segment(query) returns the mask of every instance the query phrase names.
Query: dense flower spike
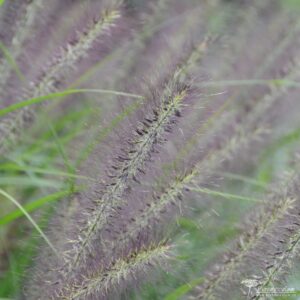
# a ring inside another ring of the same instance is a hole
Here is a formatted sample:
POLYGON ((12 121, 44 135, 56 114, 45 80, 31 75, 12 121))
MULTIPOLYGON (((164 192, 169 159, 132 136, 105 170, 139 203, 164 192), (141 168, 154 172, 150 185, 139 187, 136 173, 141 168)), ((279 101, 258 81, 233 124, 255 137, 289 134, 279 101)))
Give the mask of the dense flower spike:
MULTIPOLYGON (((224 255, 223 261, 218 266, 217 271, 212 271, 204 283, 198 288, 200 291, 196 297, 198 299, 217 299, 221 295, 230 294, 230 291, 226 289, 230 286, 237 292, 241 283, 241 278, 257 280, 256 288, 263 289, 274 283, 277 276, 284 272, 285 268, 289 266, 288 262, 292 257, 293 253, 297 251, 299 239, 299 201, 298 197, 299 185, 299 176, 293 176, 289 183, 281 188, 278 192, 271 195, 264 206, 255 218, 246 226, 245 231, 237 240, 236 244, 232 248, 231 252, 224 255)), ((259 299, 260 296, 256 289, 253 295, 253 299, 259 299)))
POLYGON ((109 216, 115 209, 119 205, 123 205, 123 196, 124 192, 128 187, 128 180, 138 181, 137 174, 144 172, 145 167, 145 163, 149 158, 156 144, 161 142, 165 134, 171 130, 171 126, 180 115, 187 103, 190 91, 188 86, 171 82, 171 84, 165 88, 158 107, 153 109, 152 115, 145 117, 140 126, 135 129, 135 137, 129 143, 129 148, 125 151, 123 156, 119 155, 117 158, 118 164, 114 166, 115 172, 112 183, 106 185, 101 192, 101 198, 95 201, 96 207, 95 212, 89 217, 88 224, 79 241, 79 245, 75 242, 74 246, 75 250, 75 255, 72 253, 71 257, 76 265, 83 256, 87 255, 87 251, 91 246, 92 239, 98 238, 101 231, 109 216))
MULTIPOLYGON (((77 33, 76 37, 66 45, 60 48, 59 53, 55 55, 35 81, 31 83, 31 87, 26 92, 27 98, 35 98, 49 94, 58 91, 59 88, 74 70, 81 59, 87 56, 89 51, 98 40, 112 29, 121 15, 120 3, 117 3, 108 10, 100 12, 102 14, 94 19, 90 25, 77 33)), ((14 113, 5 120, 3 121, 4 125, 1 124, 4 129, 1 129, 0 149, 0 153, 5 151, 4 141, 5 142, 15 135, 15 131, 22 127, 27 123, 31 121, 33 117, 33 109, 26 107, 14 113)), ((24 100, 23 97, 20 101, 24 100)))
POLYGON ((140 235, 151 235, 151 229, 159 224, 162 225, 168 220, 166 217, 166 213, 176 207, 182 207, 182 200, 187 192, 191 191, 191 185, 201 185, 208 181, 209 178, 221 164, 225 160, 227 160, 234 156, 234 153, 242 148, 246 148, 248 143, 254 142, 257 138, 258 140, 263 133, 260 129, 252 131, 246 132, 241 131, 235 134, 221 146, 219 150, 216 150, 209 153, 198 162, 191 169, 181 176, 176 176, 171 182, 168 187, 163 187, 161 194, 157 190, 151 198, 143 199, 144 207, 135 213, 134 217, 130 218, 127 224, 122 224, 120 230, 115 233, 112 237, 119 242, 117 243, 113 243, 113 249, 105 248, 105 251, 113 257, 115 255, 120 251, 124 250, 128 244, 133 243, 138 240, 140 235), (251 135, 251 139, 247 138, 247 135, 251 135))
MULTIPOLYGON (((290 223, 292 218, 296 220, 291 224, 293 228, 287 227, 279 228, 282 234, 285 230, 289 238, 287 239, 282 251, 279 251, 277 248, 275 253, 273 253, 268 265, 266 267, 267 270, 265 270, 264 276, 260 277, 256 288, 259 289, 252 297, 254 299, 263 299, 266 288, 274 286, 274 283, 278 282, 283 281, 283 277, 285 277, 287 273, 292 267, 292 263, 296 260, 299 255, 300 251, 300 236, 299 221, 298 223, 300 213, 299 209, 295 212, 291 213, 288 217, 290 217, 288 221, 290 223)), ((279 241, 283 245, 284 241, 274 236, 274 239, 279 241)))
MULTIPOLYGON (((124 201, 121 197, 128 188, 130 180, 138 182, 137 175, 145 172, 144 169, 145 162, 149 159, 150 153, 154 150, 154 146, 162 141, 165 135, 171 131, 176 118, 180 118, 184 108, 190 105, 188 100, 197 97, 189 86, 183 82, 187 81, 189 71, 194 63, 199 62, 207 49, 209 40, 206 36, 196 47, 191 46, 187 54, 180 61, 175 68, 175 71, 166 79, 167 83, 163 87, 161 93, 157 92, 153 97, 154 102, 158 102, 157 107, 152 108, 153 111, 152 116, 146 112, 146 115, 135 130, 135 136, 129 143, 129 147, 123 151, 123 155, 118 155, 117 160, 117 164, 113 166, 113 175, 109 176, 115 179, 110 183, 106 185, 100 193, 102 195, 101 199, 95 201, 96 207, 95 212, 87 221, 88 225, 85 232, 81 233, 80 244, 79 246, 74 245, 75 249, 75 265, 82 255, 86 255, 90 248, 93 240, 100 232, 103 227, 107 222, 107 218, 113 213, 117 206, 122 205, 124 201)), ((72 262, 74 258, 71 250, 72 262)), ((151 99, 146 99, 147 103, 151 99)))
MULTIPOLYGON (((163 299, 170 292, 178 297, 189 291, 197 299, 264 299, 266 290, 274 285, 283 286, 289 270, 293 268, 300 250, 300 233, 299 171, 284 180, 281 172, 290 167, 289 156, 299 138, 299 68, 300 24, 297 11, 289 9, 290 1, 274 0, 235 1, 215 0, 102 0, 0 1, 0 96, 0 117, 0 181, 1 189, 9 181, 17 185, 22 201, 18 206, 31 213, 43 203, 51 201, 54 208, 44 234, 34 222, 36 228, 52 247, 41 243, 31 270, 26 272, 21 298, 25 300, 52 299, 163 299), (173 262, 171 272, 162 273, 161 289, 144 289, 137 297, 133 295, 154 267, 168 262, 171 249, 167 240, 178 247, 179 257, 173 262), (233 225, 253 203, 250 221, 238 231, 233 225), (263 190, 279 173, 281 183, 265 198, 263 190), (63 99, 69 91, 68 99, 44 106, 39 99, 48 99, 53 93, 63 99), (232 240, 232 248, 223 255, 219 262, 215 262, 216 252, 222 252, 232 240), (44 197, 48 187, 68 190, 44 197), (273 152, 289 143, 293 145, 288 150, 273 152), (245 182, 246 187, 231 183, 230 179, 245 182), (57 194, 71 196, 56 203, 57 194), (242 196, 234 194, 245 190, 254 194, 242 196), (43 198, 27 204, 37 194, 43 198), (258 180, 246 177, 257 172, 258 180), (207 224, 202 224, 202 216, 209 217, 207 224), (202 274, 206 268, 208 276, 198 279, 202 274), (274 156, 281 161, 277 166, 274 156), (54 171, 65 167, 66 171, 54 171)), ((0 225, 18 216, 13 212, 0 220, 0 225)), ((44 213, 35 212, 28 220, 34 220, 44 213)))
POLYGON ((74 67, 79 60, 88 55, 88 51, 93 45, 97 39, 103 35, 115 25, 116 20, 120 18, 120 10, 117 8, 112 8, 114 9, 103 12, 99 18, 94 20, 93 24, 82 32, 78 32, 77 39, 60 50, 62 51, 55 60, 49 65, 33 87, 32 97, 37 97, 54 91, 58 82, 61 80, 64 75, 69 73, 74 67))
POLYGON ((96 274, 90 274, 83 278, 81 282, 65 289, 59 297, 59 299, 83 299, 102 299, 106 299, 106 294, 114 292, 121 293, 122 289, 126 288, 131 281, 136 280, 148 271, 149 266, 159 265, 170 257, 170 246, 164 244, 154 245, 154 244, 132 252, 129 257, 120 258, 103 270, 98 270, 96 274))

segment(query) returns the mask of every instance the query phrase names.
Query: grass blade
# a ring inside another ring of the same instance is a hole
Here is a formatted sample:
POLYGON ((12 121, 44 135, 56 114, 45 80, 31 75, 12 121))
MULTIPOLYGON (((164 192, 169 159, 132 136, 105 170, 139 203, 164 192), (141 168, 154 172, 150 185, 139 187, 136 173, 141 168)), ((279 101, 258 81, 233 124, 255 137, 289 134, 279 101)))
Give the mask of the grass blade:
POLYGON ((221 192, 220 191, 212 190, 207 188, 193 187, 188 186, 188 189, 192 191, 203 193, 214 196, 225 198, 231 200, 239 200, 246 201, 257 202, 264 203, 262 202, 264 201, 253 198, 239 195, 221 192))
MULTIPOLYGON (((66 191, 62 191, 51 194, 40 198, 23 206, 23 207, 27 212, 31 212, 36 210, 41 207, 47 203, 54 201, 56 201, 72 193, 68 190, 64 190, 66 191)), ((23 211, 21 209, 17 209, 6 215, 0 219, 0 226, 6 225, 7 224, 11 222, 24 215, 23 211)))
POLYGON ((4 191, 5 190, 0 189, 0 194, 2 195, 18 207, 21 212, 23 213, 33 226, 38 232, 45 241, 54 252, 57 256, 57 252, 56 250, 50 241, 38 225, 32 218, 21 204, 9 194, 4 191))
POLYGON ((69 89, 71 90, 66 90, 62 92, 51 93, 47 95, 28 99, 21 102, 15 103, 9 106, 2 109, 0 109, 0 117, 17 110, 31 105, 41 103, 47 100, 56 100, 60 98, 64 97, 68 95, 83 93, 94 93, 107 94, 111 94, 119 96, 122 96, 135 98, 142 99, 143 97, 139 95, 122 92, 110 90, 98 89, 69 89))
POLYGON ((186 294, 196 286, 201 283, 204 279, 205 278, 202 277, 195 279, 189 283, 182 285, 169 294, 163 299, 165 300, 179 300, 183 296, 186 294))

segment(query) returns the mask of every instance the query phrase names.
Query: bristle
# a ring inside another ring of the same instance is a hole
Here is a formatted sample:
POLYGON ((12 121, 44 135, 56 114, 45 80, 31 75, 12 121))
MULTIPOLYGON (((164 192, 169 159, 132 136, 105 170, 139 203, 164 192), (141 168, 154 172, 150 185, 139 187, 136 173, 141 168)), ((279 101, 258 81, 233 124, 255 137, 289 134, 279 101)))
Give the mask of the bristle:
MULTIPOLYGON (((290 180, 291 182, 279 192, 272 195, 261 210, 246 228, 244 233, 237 239, 236 244, 232 247, 231 251, 224 255, 223 262, 220 263, 216 272, 212 271, 211 274, 199 288, 200 292, 197 296, 197 299, 216 299, 220 294, 224 294, 224 288, 227 286, 235 287, 240 284, 240 278, 246 278, 250 277, 260 278, 261 287, 267 287, 272 281, 283 265, 282 262, 288 260, 289 252, 297 248, 298 236, 297 226, 286 236, 286 230, 293 219, 294 211, 299 205, 299 200, 294 198, 294 193, 298 188, 299 176, 290 180), (283 240, 283 250, 278 252, 277 245, 282 244, 283 240), (268 268, 264 270, 261 269, 264 264, 268 268), (269 255, 270 251, 275 254, 269 255), (296 244, 292 245, 296 240, 296 244), (282 241, 278 243, 275 241, 282 241), (276 248, 277 251, 273 252, 276 248)), ((297 216, 297 209, 294 215, 297 216)), ((254 297, 256 300, 257 293, 254 297)))
POLYGON ((64 290, 59 296, 60 299, 93 299, 97 296, 97 299, 106 299, 107 294, 111 293, 112 291, 117 290, 119 294, 123 288, 128 286, 131 281, 140 279, 140 277, 155 265, 161 265, 168 257, 170 253, 170 246, 165 244, 157 244, 159 245, 152 244, 152 245, 133 251, 126 257, 120 258, 103 270, 98 270, 97 273, 87 275, 81 280, 79 284, 74 284, 73 286, 67 287, 64 290))
MULTIPOLYGON (((91 25, 78 32, 77 35, 76 40, 59 49, 59 53, 55 54, 54 58, 48 63, 39 77, 35 81, 31 83, 31 87, 22 94, 22 98, 18 101, 23 101, 24 93, 27 98, 35 98, 46 95, 50 93, 56 92, 65 80, 65 79, 76 67, 80 60, 87 56, 89 51, 93 46, 97 40, 104 36, 114 27, 121 14, 121 10, 118 3, 117 6, 101 13, 99 17, 93 21, 91 25)), ((34 119, 34 110, 29 107, 27 107, 10 114, 4 122, 6 122, 5 130, 1 131, 0 150, 3 154, 6 148, 3 146, 4 140, 11 140, 10 136, 14 137, 19 129, 23 127, 34 119)))
POLYGON ((115 207, 124 203, 123 196, 124 192, 129 185, 130 179, 138 183, 137 174, 140 169, 144 169, 146 161, 150 156, 156 144, 161 143, 163 137, 168 129, 171 122, 176 116, 176 113, 184 108, 183 104, 189 96, 189 92, 188 87, 179 85, 175 86, 167 87, 161 97, 160 103, 156 110, 154 109, 152 117, 147 116, 148 126, 144 126, 140 128, 135 129, 135 136, 130 143, 130 148, 126 150, 122 156, 118 155, 113 178, 113 185, 107 185, 101 192, 102 198, 94 200, 96 208, 95 212, 87 221, 88 225, 82 234, 81 241, 78 245, 74 245, 76 255, 73 258, 76 265, 87 253, 87 251, 91 246, 92 241, 100 234, 104 224, 107 222, 108 217, 115 207))
MULTIPOLYGON (((0 94, 3 98, 0 104, 0 184, 20 210, 14 211, 4 201, 1 206, 6 214, 0 224, 5 227, 4 242, 0 244, 0 257, 12 254, 17 246, 13 235, 21 229, 25 239, 30 231, 13 222, 17 218, 27 217, 47 243, 39 239, 35 256, 24 276, 21 299, 157 299, 178 297, 200 299, 264 299, 270 287, 285 287, 287 276, 298 260, 300 235, 299 174, 298 157, 290 159, 299 143, 299 34, 300 30, 299 11, 288 8, 295 1, 265 0, 187 0, 85 0, 46 1, 42 0, 0 1, 0 94), (163 273, 163 281, 156 280, 157 288, 144 288, 143 283, 150 280, 153 267, 167 264, 172 252, 168 240, 180 250, 168 272, 163 273), (236 219, 247 218, 236 228, 236 219), (46 195, 52 188, 60 191, 46 195), (6 243, 15 244, 5 250, 6 243), (20 202, 14 201, 13 193, 20 202), (56 200, 66 195, 67 199, 56 200)), ((14 297, 18 292, 19 274, 13 271, 15 291, 6 291, 6 276, 11 276, 0 263, 5 289, 3 297, 14 297)))

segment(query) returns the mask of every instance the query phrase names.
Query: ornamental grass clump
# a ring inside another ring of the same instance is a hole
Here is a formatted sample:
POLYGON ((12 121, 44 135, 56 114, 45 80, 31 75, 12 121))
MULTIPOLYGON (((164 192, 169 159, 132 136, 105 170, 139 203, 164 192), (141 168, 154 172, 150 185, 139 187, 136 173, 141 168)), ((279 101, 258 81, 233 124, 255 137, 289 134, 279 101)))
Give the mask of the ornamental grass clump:
POLYGON ((0 257, 12 256, 10 264, 0 264, 3 280, 0 284, 0 297, 16 297, 28 299, 265 299, 271 288, 295 284, 299 275, 295 269, 298 262, 300 217, 299 204, 299 164, 291 160, 299 146, 299 34, 298 5, 279 0, 253 1, 140 0, 54 1, 33 0, 20 2, 0 0, 0 195, 3 199, 3 240, 0 244, 0 257), (22 246, 12 241, 23 240, 22 246), (12 279, 14 272, 21 275, 12 279))

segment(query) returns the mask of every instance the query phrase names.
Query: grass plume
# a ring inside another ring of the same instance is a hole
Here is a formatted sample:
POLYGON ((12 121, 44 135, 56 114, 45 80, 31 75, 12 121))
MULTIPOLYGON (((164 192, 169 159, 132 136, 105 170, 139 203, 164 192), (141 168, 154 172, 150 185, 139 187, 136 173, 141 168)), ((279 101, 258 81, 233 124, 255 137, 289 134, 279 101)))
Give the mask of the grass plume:
POLYGON ((97 299, 105 299, 107 294, 113 290, 120 294, 123 287, 127 287, 129 281, 136 280, 144 273, 146 273, 149 266, 158 265, 164 260, 169 258, 170 250, 170 246, 166 244, 160 244, 156 245, 154 244, 132 252, 130 256, 118 259, 109 266, 103 270, 99 270, 96 274, 89 275, 78 284, 66 289, 59 297, 62 299, 91 299, 97 295, 97 299))
POLYGON ((300 145, 299 102, 299 7, 294 0, 226 0, 139 0, 33 1, 6 1, 0 5, 0 139, 0 193, 5 201, 0 201, 0 297, 26 299, 164 299, 173 300, 190 297, 197 299, 265 299, 269 288, 292 286, 298 289, 299 219, 299 166, 295 154, 300 145), (170 257, 174 258, 168 272, 155 267, 167 265, 170 257), (155 268, 157 276, 152 277, 155 268))

